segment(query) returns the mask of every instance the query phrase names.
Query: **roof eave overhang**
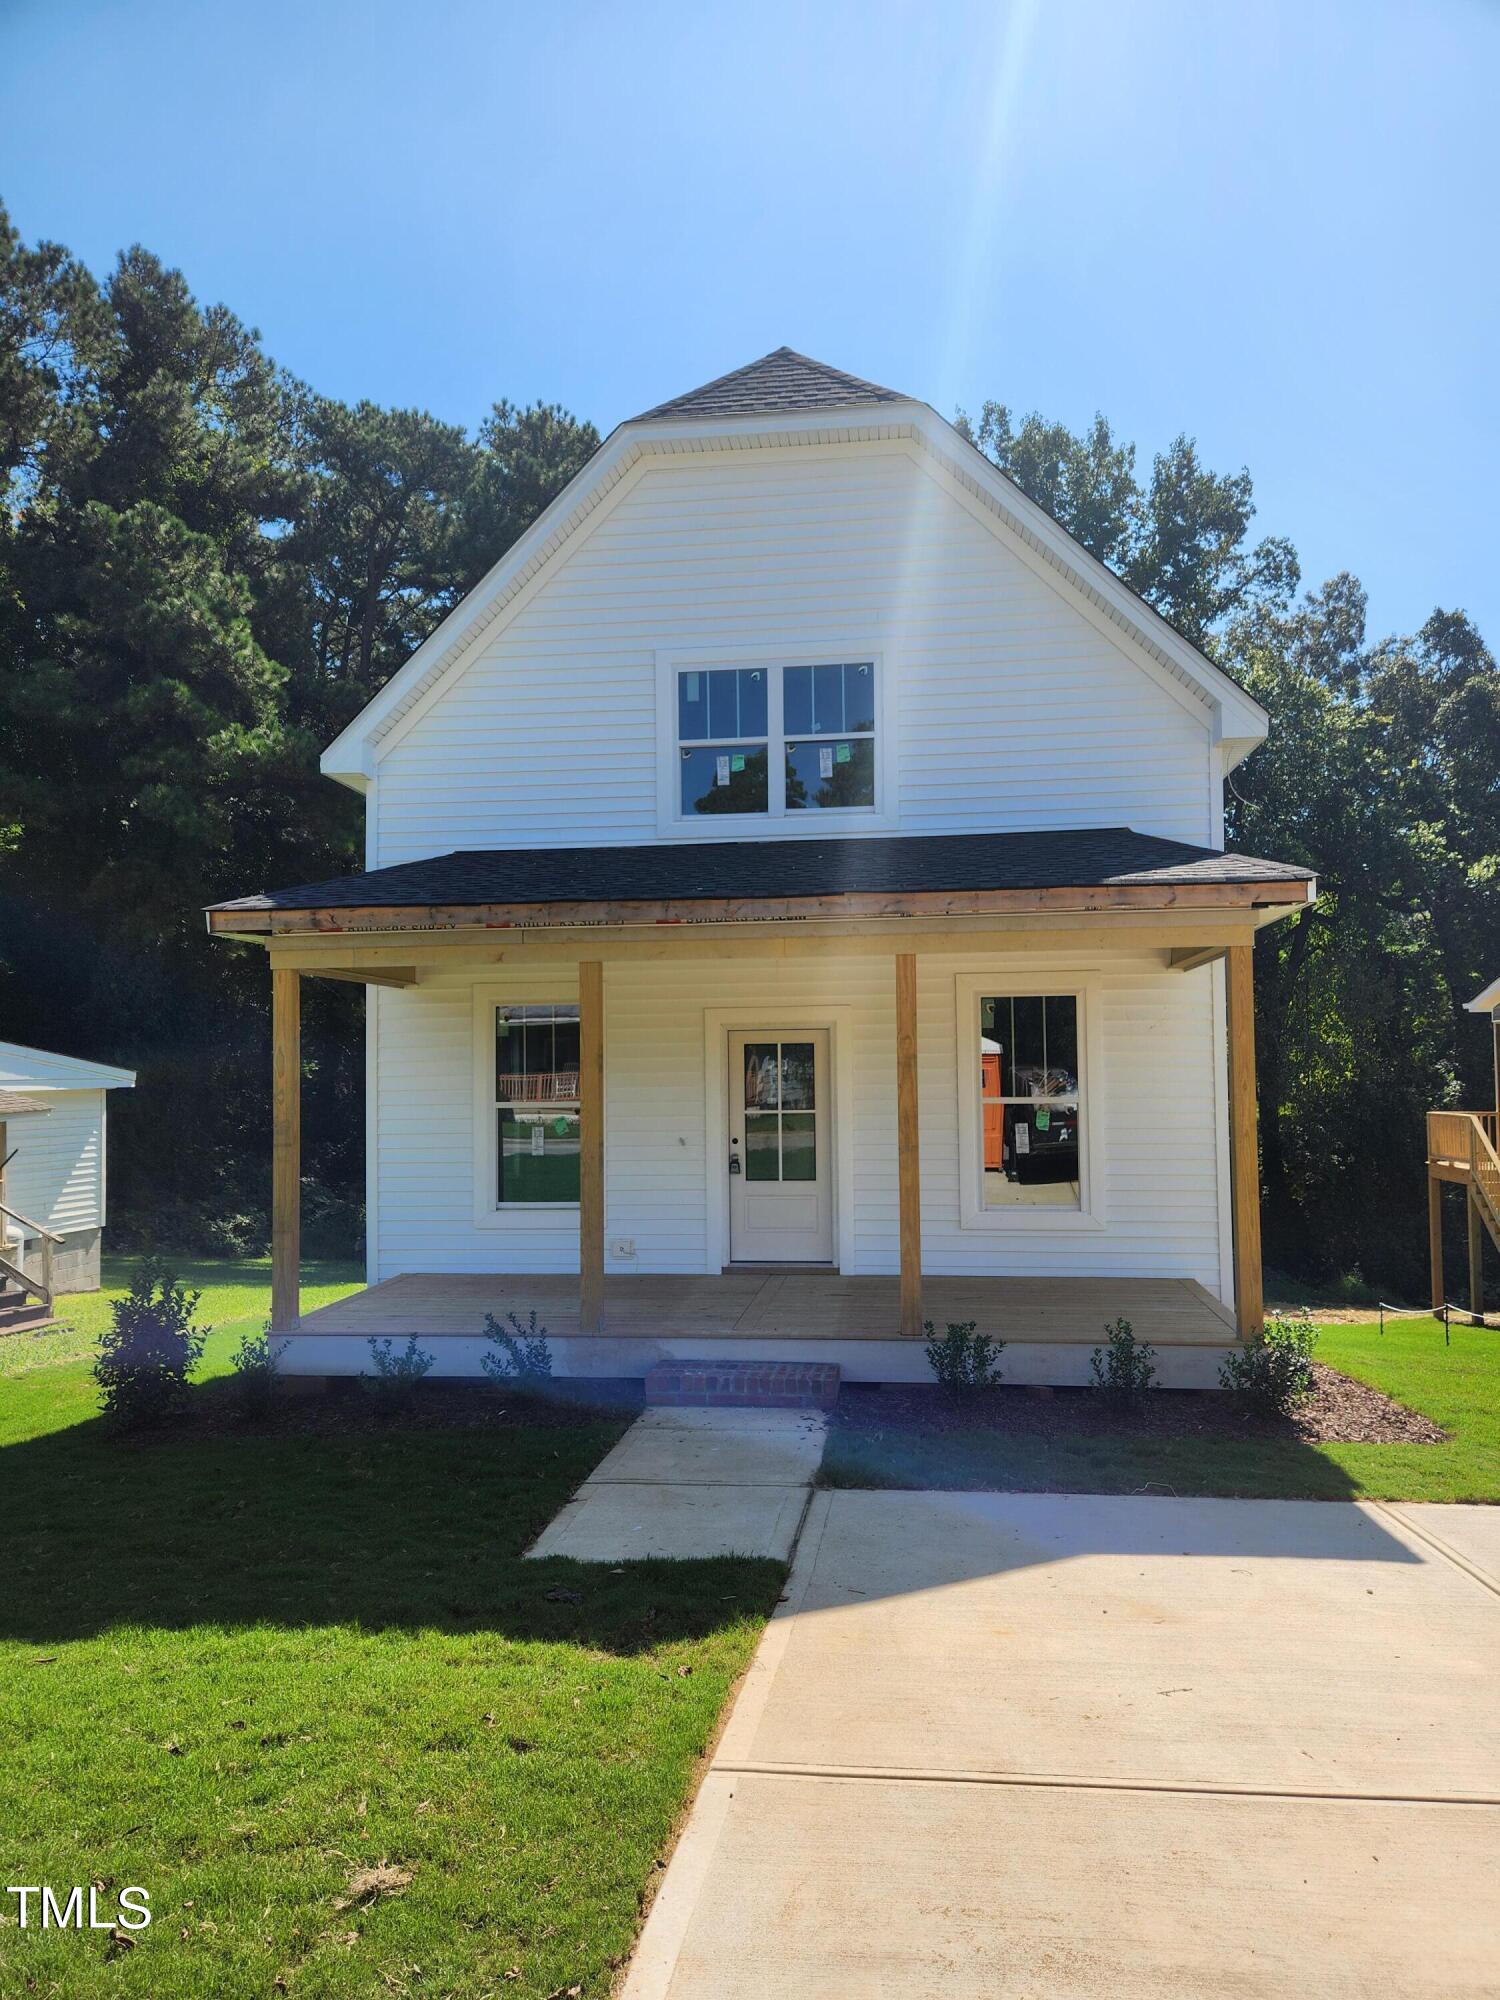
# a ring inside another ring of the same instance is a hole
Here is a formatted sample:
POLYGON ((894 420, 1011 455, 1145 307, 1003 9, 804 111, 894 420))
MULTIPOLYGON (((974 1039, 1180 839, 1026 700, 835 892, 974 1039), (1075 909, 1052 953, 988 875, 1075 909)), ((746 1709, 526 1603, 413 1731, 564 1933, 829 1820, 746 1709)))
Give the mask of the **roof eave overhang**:
POLYGON ((987 916, 1086 914, 1127 910, 1192 913, 1267 911, 1288 915, 1315 899, 1315 881, 1280 879, 1260 882, 1113 885, 914 893, 858 892, 796 897, 688 899, 532 904, 361 906, 290 909, 214 906, 205 913, 211 935, 265 943, 275 937, 622 928, 783 923, 837 919, 874 922, 938 920, 987 916))

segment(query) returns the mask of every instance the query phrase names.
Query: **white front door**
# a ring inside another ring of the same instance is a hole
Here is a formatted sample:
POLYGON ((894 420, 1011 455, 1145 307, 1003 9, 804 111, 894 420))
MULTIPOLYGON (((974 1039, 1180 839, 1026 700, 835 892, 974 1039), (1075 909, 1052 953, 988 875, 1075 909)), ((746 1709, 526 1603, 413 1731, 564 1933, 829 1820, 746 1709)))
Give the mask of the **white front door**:
POLYGON ((729 1039, 729 1116, 730 1258, 737 1263, 829 1263, 833 1262, 832 1143, 828 1029, 731 1033, 729 1039))

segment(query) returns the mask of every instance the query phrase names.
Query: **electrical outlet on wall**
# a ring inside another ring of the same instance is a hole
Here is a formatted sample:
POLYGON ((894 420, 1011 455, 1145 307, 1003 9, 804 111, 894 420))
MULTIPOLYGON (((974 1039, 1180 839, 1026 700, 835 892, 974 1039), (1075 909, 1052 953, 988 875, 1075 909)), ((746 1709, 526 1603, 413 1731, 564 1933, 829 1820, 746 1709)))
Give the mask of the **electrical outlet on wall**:
POLYGON ((609 1248, 611 1257, 618 1260, 627 1260, 634 1259, 636 1254, 636 1247, 633 1239, 618 1238, 611 1240, 609 1248))

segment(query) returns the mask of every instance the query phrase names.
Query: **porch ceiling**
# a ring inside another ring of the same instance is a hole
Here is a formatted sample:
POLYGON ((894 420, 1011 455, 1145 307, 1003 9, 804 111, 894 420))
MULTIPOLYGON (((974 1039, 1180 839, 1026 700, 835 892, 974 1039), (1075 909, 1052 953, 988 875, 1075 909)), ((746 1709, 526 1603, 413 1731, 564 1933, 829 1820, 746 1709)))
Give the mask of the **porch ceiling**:
MULTIPOLYGON (((874 1340, 899 1339, 899 1280, 894 1276, 848 1277, 832 1272, 773 1272, 734 1268, 717 1275, 606 1275, 604 1285, 601 1338, 874 1340)), ((981 1331, 1015 1342, 1100 1344, 1105 1323, 1123 1314, 1139 1336, 1160 1347, 1223 1346, 1235 1339, 1234 1318, 1204 1287, 1191 1280, 1129 1278, 925 1277, 922 1309, 937 1324, 974 1320, 981 1331)), ((352 1337, 482 1337, 487 1311, 503 1322, 507 1311, 524 1317, 533 1308, 553 1338, 579 1334, 578 1278, 570 1275, 412 1274, 390 1279, 301 1317, 301 1333, 352 1337)))

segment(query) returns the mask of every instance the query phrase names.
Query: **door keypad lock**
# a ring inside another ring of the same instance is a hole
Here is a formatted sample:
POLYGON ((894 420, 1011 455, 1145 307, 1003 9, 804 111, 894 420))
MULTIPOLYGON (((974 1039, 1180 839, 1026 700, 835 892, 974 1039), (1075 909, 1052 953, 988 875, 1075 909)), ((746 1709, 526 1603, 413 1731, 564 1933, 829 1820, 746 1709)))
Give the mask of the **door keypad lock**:
MULTIPOLYGON (((742 1171, 740 1155, 737 1150, 732 1150, 728 1162, 728 1171, 731 1176, 740 1175, 742 1171)), ((731 1148, 738 1148, 739 1142, 737 1137, 731 1140, 731 1148)))

